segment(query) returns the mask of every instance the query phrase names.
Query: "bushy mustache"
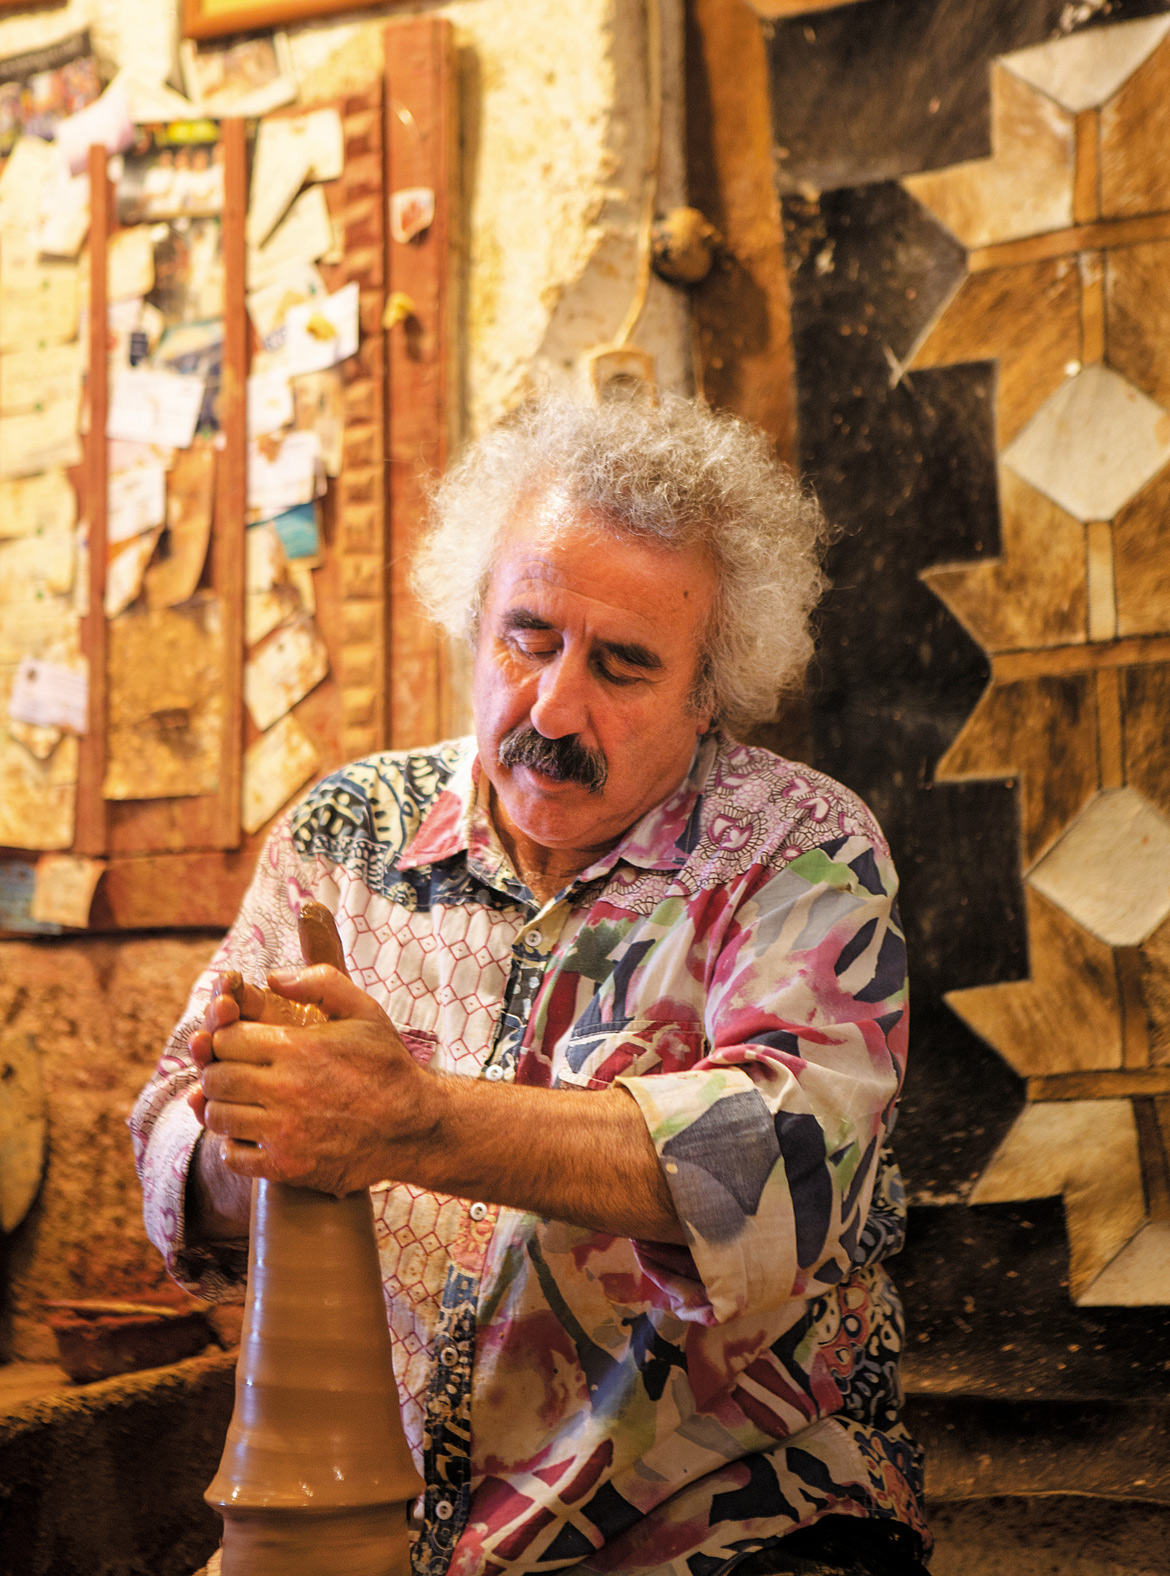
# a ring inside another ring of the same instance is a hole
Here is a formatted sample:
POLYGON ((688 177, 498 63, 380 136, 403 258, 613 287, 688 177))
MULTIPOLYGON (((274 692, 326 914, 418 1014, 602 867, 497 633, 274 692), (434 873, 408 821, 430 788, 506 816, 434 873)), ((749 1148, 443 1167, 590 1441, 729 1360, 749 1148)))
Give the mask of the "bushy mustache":
POLYGON ((582 743, 576 734, 553 739, 546 738, 529 724, 519 724, 505 735, 498 748, 498 760, 503 767, 525 766, 537 770, 556 781, 578 782, 593 794, 601 793, 606 783, 609 765, 602 753, 582 743))

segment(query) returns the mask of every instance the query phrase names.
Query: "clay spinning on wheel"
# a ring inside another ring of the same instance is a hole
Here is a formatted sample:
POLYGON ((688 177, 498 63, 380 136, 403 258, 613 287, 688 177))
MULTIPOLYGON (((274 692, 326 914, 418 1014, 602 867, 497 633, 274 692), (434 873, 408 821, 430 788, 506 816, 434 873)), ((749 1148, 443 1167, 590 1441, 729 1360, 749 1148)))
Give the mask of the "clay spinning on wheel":
MULTIPOLYGON (((393 1371, 370 1197, 365 1189, 343 1198, 260 1179, 253 1186, 247 1299, 237 1371, 235 1407, 218 1471, 204 1498, 224 1516, 223 1576, 404 1576, 409 1568, 407 1506, 423 1489, 406 1443, 393 1371)), ((299 935, 306 965, 328 963, 345 973, 343 953, 331 913, 312 902, 300 912, 299 935)), ((263 1020, 303 1025, 325 1021, 323 1012, 264 991, 263 1020)), ((224 994, 242 990, 238 976, 225 976, 224 994)))

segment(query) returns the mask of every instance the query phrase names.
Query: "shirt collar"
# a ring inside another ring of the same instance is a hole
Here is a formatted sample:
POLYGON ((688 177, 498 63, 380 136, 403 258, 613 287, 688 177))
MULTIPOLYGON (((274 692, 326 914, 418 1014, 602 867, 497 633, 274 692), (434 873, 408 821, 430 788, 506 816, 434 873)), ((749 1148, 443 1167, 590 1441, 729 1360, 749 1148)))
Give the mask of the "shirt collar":
MULTIPOLYGON (((424 815, 418 829, 398 860, 399 869, 412 869, 464 854, 487 875, 514 877, 489 817, 487 805, 487 781, 471 738, 448 783, 424 815)), ((621 861, 649 870, 671 870, 683 867, 698 838, 698 807, 721 741, 721 734, 714 730, 699 738, 688 774, 668 796, 644 814, 613 848, 577 876, 574 885, 605 876, 621 861)))

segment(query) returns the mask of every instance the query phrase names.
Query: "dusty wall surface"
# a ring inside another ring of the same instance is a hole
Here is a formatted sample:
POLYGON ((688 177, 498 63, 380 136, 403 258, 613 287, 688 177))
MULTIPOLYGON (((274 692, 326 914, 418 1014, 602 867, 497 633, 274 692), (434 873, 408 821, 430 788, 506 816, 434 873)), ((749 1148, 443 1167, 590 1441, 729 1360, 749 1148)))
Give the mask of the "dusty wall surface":
POLYGON ((49 1115, 48 1164, 36 1204, 6 1244, 9 1304, 0 1326, 0 1357, 54 1361, 55 1345, 41 1313, 41 1299, 135 1295, 166 1285, 160 1257, 146 1239, 141 1222, 141 1199, 125 1124, 135 1097, 155 1064, 162 1043, 181 1012, 191 985, 215 946, 215 937, 200 935, 0 943, 0 1062, 7 1044, 24 1047, 30 1037, 40 1055, 49 1115))
MULTIPOLYGON (((633 298, 648 146, 644 6, 637 0, 458 0, 438 6, 377 6, 289 32, 303 102, 359 89, 382 71, 382 33, 387 17, 429 10, 453 19, 458 47, 464 212, 460 390, 462 429, 471 434, 494 421, 534 386, 588 387, 588 351, 613 338, 633 298)), ((39 1318, 39 1298, 144 1292, 162 1283, 160 1261, 144 1237, 124 1118, 215 939, 201 935, 0 944, 0 1024, 5 1035, 32 1036, 42 1055, 49 1103, 51 1161, 39 1201, 11 1240, 0 1243, 0 1298, 7 1279, 11 1307, 0 1327, 0 1357, 51 1358, 50 1334, 39 1318)), ((127 64, 176 86, 177 0, 68 0, 66 6, 0 17, 0 56, 18 54, 88 26, 107 73, 127 64)), ((634 340, 655 354, 661 386, 684 392, 690 385, 691 351, 685 298, 654 278, 634 340)), ((663 0, 664 126, 659 185, 660 207, 683 200, 681 0, 663 0)))

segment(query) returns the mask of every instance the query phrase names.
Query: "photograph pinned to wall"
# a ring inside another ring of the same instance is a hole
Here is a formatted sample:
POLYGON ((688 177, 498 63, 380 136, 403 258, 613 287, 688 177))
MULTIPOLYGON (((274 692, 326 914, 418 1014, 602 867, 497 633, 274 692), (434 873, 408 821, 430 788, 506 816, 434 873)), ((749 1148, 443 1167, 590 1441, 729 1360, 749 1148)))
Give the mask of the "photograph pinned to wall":
POLYGON ((224 190, 223 150, 216 121, 202 117, 198 119, 140 126, 136 130, 135 141, 123 157, 123 170, 117 185, 118 222, 124 226, 164 219, 211 217, 222 213, 224 190))
POLYGON ((88 29, 74 34, 44 48, 0 60, 0 157, 8 155, 21 135, 35 136, 48 141, 54 137, 58 124, 99 99, 102 89, 88 29))
POLYGON ((231 116, 260 116, 296 99, 297 85, 287 34, 276 34, 236 40, 226 45, 197 46, 189 37, 180 43, 180 64, 186 94, 201 114, 213 119, 231 116))

